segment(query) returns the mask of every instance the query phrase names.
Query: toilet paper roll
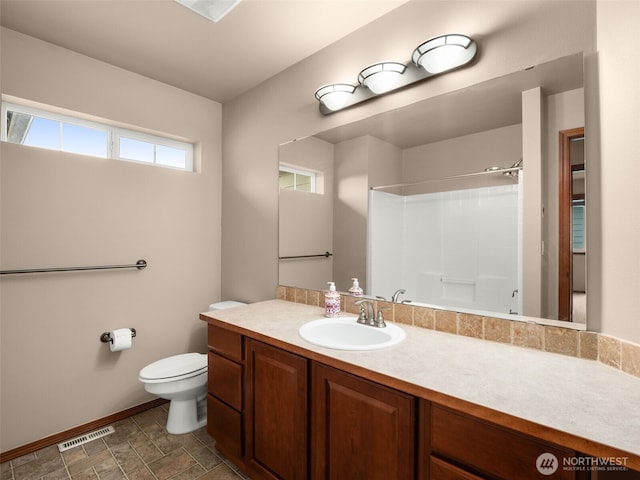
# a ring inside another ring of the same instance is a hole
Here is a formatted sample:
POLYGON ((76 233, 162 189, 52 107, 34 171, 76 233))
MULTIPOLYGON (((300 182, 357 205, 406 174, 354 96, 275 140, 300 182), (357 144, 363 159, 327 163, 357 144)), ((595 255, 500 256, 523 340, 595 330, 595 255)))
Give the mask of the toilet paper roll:
POLYGON ((110 333, 111 340, 110 341, 110 350, 113 352, 125 350, 131 348, 132 344, 132 333, 131 329, 127 328, 122 328, 120 329, 112 330, 110 333))

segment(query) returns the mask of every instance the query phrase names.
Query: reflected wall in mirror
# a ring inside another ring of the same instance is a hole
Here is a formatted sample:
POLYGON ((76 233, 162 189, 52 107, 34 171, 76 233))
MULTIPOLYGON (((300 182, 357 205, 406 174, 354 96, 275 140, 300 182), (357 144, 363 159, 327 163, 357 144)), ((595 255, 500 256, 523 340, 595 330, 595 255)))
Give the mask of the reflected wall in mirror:
POLYGON ((327 281, 335 281, 339 290, 348 291, 353 277, 358 277, 367 295, 388 298, 399 288, 407 291, 400 299, 460 311, 467 311, 507 318, 531 317, 561 320, 559 290, 561 253, 559 203, 559 132, 584 126, 583 57, 576 54, 333 129, 280 146, 280 163, 324 173, 333 190, 329 195, 325 189, 323 211, 315 194, 280 191, 280 256, 333 253, 332 257, 322 257, 280 260, 280 284, 323 291, 327 281), (372 222, 369 199, 373 188, 402 204, 381 206, 384 220, 372 222), (510 167, 521 162, 522 171, 484 175, 484 171, 493 167, 510 167), (479 206, 489 206, 487 220, 480 220, 479 206), (499 218, 508 220, 503 224, 489 224, 499 218), (431 257, 432 264, 423 264, 424 257, 431 257), (394 188, 375 188, 400 184, 394 188))

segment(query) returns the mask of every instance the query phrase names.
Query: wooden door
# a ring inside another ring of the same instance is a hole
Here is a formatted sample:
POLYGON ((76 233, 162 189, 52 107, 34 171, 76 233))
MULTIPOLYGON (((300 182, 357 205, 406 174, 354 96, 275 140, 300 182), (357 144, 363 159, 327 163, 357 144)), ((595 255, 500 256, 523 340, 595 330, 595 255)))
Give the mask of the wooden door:
MULTIPOLYGON (((573 171, 570 146, 572 141, 584 137, 584 126, 573 129, 561 131, 559 135, 559 207, 558 270, 558 320, 572 321, 573 288, 572 283, 572 260, 573 256, 572 239, 572 187, 573 171)), ((580 167, 584 170, 584 164, 580 167)))

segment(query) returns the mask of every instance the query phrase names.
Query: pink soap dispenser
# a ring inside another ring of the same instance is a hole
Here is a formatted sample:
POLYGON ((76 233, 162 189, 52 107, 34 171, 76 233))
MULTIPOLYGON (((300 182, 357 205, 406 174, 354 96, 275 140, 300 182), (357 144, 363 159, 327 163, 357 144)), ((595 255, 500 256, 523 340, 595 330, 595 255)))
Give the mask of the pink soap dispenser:
POLYGON ((359 297, 363 295, 363 291, 359 284, 358 278, 352 278, 353 284, 351 288, 349 290, 350 295, 354 296, 359 297))
POLYGON ((329 290, 325 292, 325 317, 338 317, 340 313, 340 294, 336 291, 335 282, 328 282, 329 286, 329 290))

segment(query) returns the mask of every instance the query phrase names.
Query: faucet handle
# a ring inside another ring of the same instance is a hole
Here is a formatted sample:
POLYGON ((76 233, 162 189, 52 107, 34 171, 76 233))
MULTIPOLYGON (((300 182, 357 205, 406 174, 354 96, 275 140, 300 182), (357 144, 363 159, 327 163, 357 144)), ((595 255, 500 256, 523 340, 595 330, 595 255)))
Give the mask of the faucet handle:
POLYGON ((375 327, 382 328, 386 327, 386 325, 385 321, 383 317, 383 310, 388 310, 391 308, 389 307, 381 307, 383 308, 379 308, 377 314, 376 319, 374 325, 375 327))
POLYGON ((367 322, 367 318, 366 309, 364 304, 360 304, 360 308, 359 317, 358 315, 357 323, 364 324, 368 323, 367 322))

